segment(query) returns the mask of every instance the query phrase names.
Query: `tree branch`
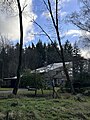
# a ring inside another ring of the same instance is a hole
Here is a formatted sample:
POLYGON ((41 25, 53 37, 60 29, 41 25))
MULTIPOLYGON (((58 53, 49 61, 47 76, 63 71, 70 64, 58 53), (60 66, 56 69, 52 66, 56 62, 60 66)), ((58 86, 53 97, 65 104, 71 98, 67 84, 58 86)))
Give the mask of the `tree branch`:
POLYGON ((49 11, 49 9, 47 3, 46 4, 45 0, 43 0, 43 2, 45 5, 48 11, 49 11))
POLYGON ((54 27, 56 28, 56 24, 54 18, 52 11, 50 0, 48 0, 49 11, 51 16, 54 27))
POLYGON ((48 38, 54 46, 54 47, 56 50, 59 56, 61 56, 60 52, 59 52, 54 44, 54 43, 51 38, 48 34, 37 22, 33 20, 32 22, 36 24, 42 31, 48 38))
POLYGON ((28 6, 26 5, 25 5, 22 10, 23 13, 24 9, 28 6))
POLYGON ((58 0, 56 0, 56 24, 58 30, 58 0))

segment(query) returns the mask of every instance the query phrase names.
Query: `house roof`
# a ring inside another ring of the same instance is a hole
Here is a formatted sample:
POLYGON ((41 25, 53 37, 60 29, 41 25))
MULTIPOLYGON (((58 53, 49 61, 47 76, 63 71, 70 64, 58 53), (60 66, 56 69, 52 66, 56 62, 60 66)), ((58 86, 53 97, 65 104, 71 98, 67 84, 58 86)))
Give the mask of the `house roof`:
MULTIPOLYGON (((39 73, 43 73, 51 71, 61 67, 63 67, 63 63, 54 63, 49 65, 48 65, 44 67, 39 68, 35 70, 31 71, 31 73, 36 73, 34 72, 39 73)), ((65 62, 66 65, 68 65, 72 66, 72 62, 65 62)))
POLYGON ((3 78, 4 80, 8 80, 17 79, 16 75, 15 77, 7 78, 3 78))
MULTIPOLYGON (((17 76, 13 77, 7 78, 3 78, 3 80, 16 80, 17 78, 17 76)), ((22 76, 23 75, 19 76, 22 77, 22 76)))

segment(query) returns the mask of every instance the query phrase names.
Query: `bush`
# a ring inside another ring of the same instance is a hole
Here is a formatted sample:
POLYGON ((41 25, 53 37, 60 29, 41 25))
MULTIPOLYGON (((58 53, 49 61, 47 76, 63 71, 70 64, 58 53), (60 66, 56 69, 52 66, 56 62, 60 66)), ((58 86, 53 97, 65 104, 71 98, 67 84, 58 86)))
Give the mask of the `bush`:
POLYGON ((45 84, 45 82, 43 76, 39 74, 35 73, 26 73, 28 72, 24 73, 21 79, 20 86, 21 87, 26 88, 26 86, 28 86, 32 88, 40 89, 44 88, 45 84))
POLYGON ((84 95, 89 96, 90 96, 90 90, 86 90, 84 93, 84 95))
MULTIPOLYGON (((83 72, 82 75, 79 73, 74 77, 73 84, 74 87, 76 92, 80 92, 81 88, 90 87, 90 74, 86 72, 83 72)), ((70 81, 66 81, 66 86, 65 84, 66 89, 70 88, 70 81)))
POLYGON ((74 84, 76 85, 75 87, 89 87, 90 86, 90 74, 88 72, 84 72, 81 74, 79 73, 77 74, 77 77, 73 79, 76 79, 74 80, 74 84), (78 85, 77 83, 79 83, 78 85), (76 84, 77 84, 77 85, 76 84))

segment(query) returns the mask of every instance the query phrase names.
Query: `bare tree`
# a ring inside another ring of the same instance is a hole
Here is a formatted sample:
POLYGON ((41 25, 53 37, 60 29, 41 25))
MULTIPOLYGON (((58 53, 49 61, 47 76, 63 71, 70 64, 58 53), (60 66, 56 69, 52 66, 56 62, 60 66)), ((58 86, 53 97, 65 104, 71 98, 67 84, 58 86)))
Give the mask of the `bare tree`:
POLYGON ((7 47, 12 45, 12 43, 7 37, 2 34, 0 34, 0 50, 1 52, 2 48, 5 48, 6 50, 7 47))
POLYGON ((16 96, 19 86, 20 78, 21 66, 22 58, 22 54, 23 40, 23 28, 22 15, 22 11, 20 3, 20 0, 17 0, 18 7, 19 15, 20 31, 20 44, 19 55, 19 59, 17 71, 17 78, 14 89, 13 90, 13 94, 15 94, 16 96))
POLYGON ((83 43, 87 45, 84 46, 88 46, 89 45, 85 43, 90 43, 90 1, 88 0, 79 0, 80 3, 81 1, 81 6, 79 11, 77 13, 76 11, 71 14, 67 16, 66 21, 66 22, 70 22, 71 23, 79 28, 80 31, 81 29, 81 33, 82 33, 80 37, 83 43))
POLYGON ((13 12, 12 4, 15 4, 16 2, 19 14, 19 18, 20 28, 20 43, 19 56, 18 66, 17 71, 17 78, 14 89, 13 90, 13 94, 15 94, 16 95, 19 87, 20 77, 21 68, 22 58, 22 54, 23 40, 23 24, 22 17, 22 13, 24 10, 26 6, 22 8, 24 9, 21 9, 21 7, 20 0, 15 0, 17 1, 11 0, 3 0, 2 3, 4 4, 1 4, 5 6, 3 7, 7 7, 5 8, 11 12, 13 12))
MULTIPOLYGON (((56 14, 53 14, 52 5, 50 0, 47 0, 47 2, 44 0, 43 1, 50 15, 53 25, 53 26, 55 30, 56 34, 60 49, 61 49, 61 55, 63 66, 64 72, 66 76, 67 81, 69 81, 71 85, 71 92, 74 93, 75 92, 73 86, 72 80, 70 80, 70 79, 67 68, 66 67, 64 57, 64 53, 63 48, 61 42, 61 37, 59 29, 59 1, 57 0, 55 0, 55 12, 54 13, 56 14)), ((53 41, 51 37, 49 35, 42 27, 43 26, 40 26, 35 20, 34 22, 35 24, 39 26, 39 27, 49 39, 53 44, 53 41)), ((60 57, 60 53, 57 51, 59 55, 60 57)))

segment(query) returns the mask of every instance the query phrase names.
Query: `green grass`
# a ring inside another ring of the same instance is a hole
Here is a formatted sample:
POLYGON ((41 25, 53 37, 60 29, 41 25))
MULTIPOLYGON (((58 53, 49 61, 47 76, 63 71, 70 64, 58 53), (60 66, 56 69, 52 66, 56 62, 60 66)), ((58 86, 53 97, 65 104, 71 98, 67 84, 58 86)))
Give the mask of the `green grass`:
POLYGON ((9 114, 9 120, 90 120, 90 99, 89 97, 85 97, 85 101, 80 102, 74 99, 74 96, 65 93, 64 95, 63 93, 59 99, 54 99, 42 97, 37 97, 31 98, 24 96, 12 98, 5 99, 1 99, 0 102, 0 120, 5 120, 8 112, 9 114))
POLYGON ((0 88, 0 91, 8 91, 12 90, 12 88, 0 88))
MULTIPOLYGON (((31 95, 34 95, 35 93, 35 91, 30 91, 26 90, 24 91, 19 91, 18 94, 21 95, 26 95, 24 96, 29 95, 27 96, 31 95)), ((52 90, 43 90, 43 94, 46 95, 52 94, 52 90)), ((41 90, 37 90, 37 95, 42 95, 42 94, 41 90)))

